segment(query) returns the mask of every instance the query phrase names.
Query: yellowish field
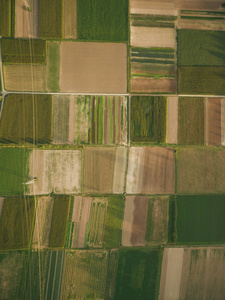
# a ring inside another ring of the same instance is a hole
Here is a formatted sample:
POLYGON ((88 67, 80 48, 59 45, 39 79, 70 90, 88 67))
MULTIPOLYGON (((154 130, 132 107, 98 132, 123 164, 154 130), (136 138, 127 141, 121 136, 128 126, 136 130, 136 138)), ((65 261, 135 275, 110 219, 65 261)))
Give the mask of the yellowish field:
POLYGON ((130 0, 130 13, 135 14, 150 14, 169 15, 177 15, 177 1, 173 0, 130 0))
POLYGON ((168 97, 167 100, 167 143, 172 144, 177 144, 178 123, 178 97, 168 97))
POLYGON ((64 0, 64 38, 76 39, 77 37, 77 1, 75 0, 64 0))

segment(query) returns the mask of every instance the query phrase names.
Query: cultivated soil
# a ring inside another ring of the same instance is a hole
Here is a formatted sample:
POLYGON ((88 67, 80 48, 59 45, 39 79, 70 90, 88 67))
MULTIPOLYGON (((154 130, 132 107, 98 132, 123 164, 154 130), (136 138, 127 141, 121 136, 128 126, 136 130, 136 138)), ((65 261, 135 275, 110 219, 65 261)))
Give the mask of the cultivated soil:
POLYGON ((206 126, 206 135, 205 133, 206 139, 206 143, 207 145, 220 146, 221 144, 221 99, 219 98, 206 98, 206 121, 207 119, 206 126))
POLYGON ((178 123, 178 97, 168 97, 167 100, 167 143, 172 144, 177 144, 178 123))
POLYGON ((148 0, 130 0, 130 13, 133 14, 149 14, 168 15, 177 15, 177 8, 176 1, 174 0, 148 0))
POLYGON ((137 78, 132 78, 131 81, 131 92, 140 93, 176 93, 177 85, 177 83, 175 79, 157 79, 137 78))
POLYGON ((64 38, 72 39, 76 39, 77 37, 77 1, 75 0, 64 0, 64 38))

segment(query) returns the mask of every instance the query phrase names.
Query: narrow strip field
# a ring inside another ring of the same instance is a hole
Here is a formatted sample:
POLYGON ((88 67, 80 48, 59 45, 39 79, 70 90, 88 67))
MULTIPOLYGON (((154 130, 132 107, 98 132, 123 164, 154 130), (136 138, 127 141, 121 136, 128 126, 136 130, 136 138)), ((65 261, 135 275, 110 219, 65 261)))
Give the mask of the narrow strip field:
POLYGON ((60 76, 60 42, 52 41, 48 41, 47 44, 47 53, 46 64, 47 62, 46 69, 46 77, 47 91, 50 92, 59 92, 60 88, 59 84, 60 76))
POLYGON ((77 0, 64 0, 64 38, 67 39, 76 39, 77 37, 77 0))
POLYGON ((168 144, 177 144, 178 138, 178 97, 168 97, 167 100, 167 137, 166 139, 168 144))

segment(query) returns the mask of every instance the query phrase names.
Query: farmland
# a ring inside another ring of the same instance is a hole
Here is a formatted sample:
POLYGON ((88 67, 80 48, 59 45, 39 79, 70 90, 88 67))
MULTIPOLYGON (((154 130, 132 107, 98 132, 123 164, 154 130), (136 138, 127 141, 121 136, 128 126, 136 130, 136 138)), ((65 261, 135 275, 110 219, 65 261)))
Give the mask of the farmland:
POLYGON ((133 14, 148 14, 169 15, 169 16, 174 15, 174 17, 177 13, 177 5, 176 1, 172 0, 163 0, 153 1, 143 0, 145 1, 130 0, 130 13, 133 14))
POLYGON ((115 42, 124 42, 128 40, 128 14, 129 0, 109 0, 106 2, 102 0, 97 0, 86 2, 81 0, 77 0, 77 33, 78 39, 93 40, 91 41, 101 40, 115 42))
POLYGON ((55 41, 48 41, 47 44, 47 59, 46 74, 47 88, 48 92, 58 92, 60 88, 59 87, 60 67, 60 43, 55 41))
POLYGON ((15 143, 23 144, 26 143, 47 143, 51 142, 52 136, 52 116, 51 118, 52 111, 52 95, 36 95, 10 94, 12 95, 7 95, 5 99, 3 112, 0 125, 0 142, 15 143))
POLYGON ((167 143, 172 144, 177 144, 178 136, 178 97, 168 97, 167 100, 167 135, 166 139, 167 143))
POLYGON ((64 35, 63 33, 64 38, 76 39, 77 37, 77 0, 64 0, 64 35))
POLYGON ((166 111, 167 101, 166 97, 137 97, 131 97, 131 140, 137 142, 148 142, 146 141, 152 142, 161 143, 165 142, 166 138, 166 111))
POLYGON ((27 198, 9 198, 5 199, 3 206, 2 211, 0 222, 0 250, 24 249, 30 247, 31 233, 33 226, 35 207, 34 198, 30 198, 26 197, 27 198))
POLYGON ((11 36, 11 1, 5 0, 1 0, 0 3, 0 36, 8 37, 11 36))

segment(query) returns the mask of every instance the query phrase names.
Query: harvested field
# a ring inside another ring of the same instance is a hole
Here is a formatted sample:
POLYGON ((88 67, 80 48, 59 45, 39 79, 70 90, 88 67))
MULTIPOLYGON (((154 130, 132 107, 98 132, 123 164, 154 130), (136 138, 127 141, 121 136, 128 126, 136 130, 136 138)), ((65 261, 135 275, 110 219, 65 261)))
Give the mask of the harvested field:
POLYGON ((147 221, 148 207, 148 197, 144 196, 127 196, 126 198, 124 216, 122 236, 122 246, 145 246, 145 238, 147 221))
POLYGON ((225 146, 225 98, 222 98, 221 101, 221 145, 224 146, 225 146))
POLYGON ((175 48, 176 44, 175 43, 175 30, 172 28, 167 28, 147 27, 135 26, 131 26, 131 44, 132 46, 149 48, 153 47, 157 47, 161 48, 162 47, 175 48))
POLYGON ((38 12, 38 8, 39 0, 28 0, 27 3, 28 3, 30 8, 31 8, 31 11, 27 11, 25 8, 24 1, 22 0, 16 0, 15 3, 15 37, 20 38, 26 37, 27 38, 34 38, 39 36, 39 23, 38 16, 39 18, 38 12))
POLYGON ((50 92, 59 92, 60 88, 59 84, 60 76, 60 42, 52 41, 47 41, 47 54, 46 77, 47 91, 50 92))
POLYGON ((206 145, 220 146, 221 144, 222 125, 222 110, 221 103, 222 99, 218 98, 206 98, 205 100, 206 112, 205 137, 206 141, 206 145))
POLYGON ((121 194, 124 190, 124 186, 126 165, 127 149, 122 147, 100 148, 90 148, 85 148, 84 171, 84 189, 85 193, 116 193, 121 194), (119 183, 117 176, 122 179, 119 183))
POLYGON ((182 300, 187 299, 223 299, 225 296, 225 286, 224 277, 225 279, 224 267, 225 263, 224 258, 224 249, 218 248, 166 248, 164 251, 161 278, 159 300, 166 299, 178 299, 182 300))
POLYGON ((75 194, 81 192, 81 150, 33 150, 30 156, 29 161, 29 176, 32 178, 38 177, 38 181, 33 183, 29 185, 28 190, 28 194, 48 194, 52 192, 60 194, 75 194))
POLYGON ((64 0, 64 38, 67 39, 76 39, 77 37, 77 0, 64 0))
POLYGON ((168 97, 167 100, 167 137, 166 139, 167 143, 172 144, 177 144, 178 136, 178 97, 168 97))
POLYGON ((214 11, 219 10, 221 9, 221 5, 223 2, 223 0, 215 0, 211 1, 209 0, 205 1, 197 0, 199 1, 193 0, 187 0, 189 1, 183 0, 178 0, 177 4, 179 9, 185 10, 183 9, 191 10, 189 9, 202 10, 212 10, 214 11))
POLYGON ((177 15, 177 5, 176 1, 172 0, 157 0, 153 1, 145 0, 140 1, 136 0, 130 0, 130 13, 133 14, 150 14, 169 15, 177 15))
POLYGON ((41 64, 5 64, 3 67, 4 80, 5 84, 5 89, 9 91, 22 91, 33 92, 31 91, 45 92, 46 90, 46 66, 41 64))
POLYGON ((126 190, 128 194, 161 194, 168 193, 166 194, 174 193, 175 185, 175 159, 174 150, 171 148, 149 147, 131 147, 129 153, 128 168, 126 190))
POLYGON ((108 261, 108 251, 102 250, 89 250, 85 251, 85 250, 80 251, 66 251, 65 265, 64 272, 61 299, 87 299, 88 297, 94 299, 104 299, 105 295, 106 281, 108 261))
POLYGON ((60 72, 60 81, 61 91, 64 92, 107 93, 126 93, 127 89, 127 46, 123 44, 95 43, 67 42, 61 42, 61 49, 60 72))
POLYGON ((0 219, 1 217, 2 209, 4 202, 4 197, 0 197, 0 219))
POLYGON ((193 193, 199 194, 212 193, 220 193, 225 192, 225 151, 220 149, 212 148, 205 149, 189 148, 180 148, 177 152, 177 189, 178 193, 192 194, 193 193))
POLYGON ((0 3, 0 36, 4 37, 8 37, 11 36, 11 1, 5 0, 1 0, 0 3))
POLYGON ((51 227, 52 217, 54 202, 54 198, 50 197, 39 197, 38 199, 36 211, 35 223, 33 236, 33 240, 32 247, 36 249, 40 249, 45 248, 49 246, 49 239, 51 227))
POLYGON ((163 79, 141 78, 132 78, 131 81, 131 92, 140 93, 176 93, 177 85, 177 84, 176 80, 172 79, 167 79, 161 78, 163 79))

